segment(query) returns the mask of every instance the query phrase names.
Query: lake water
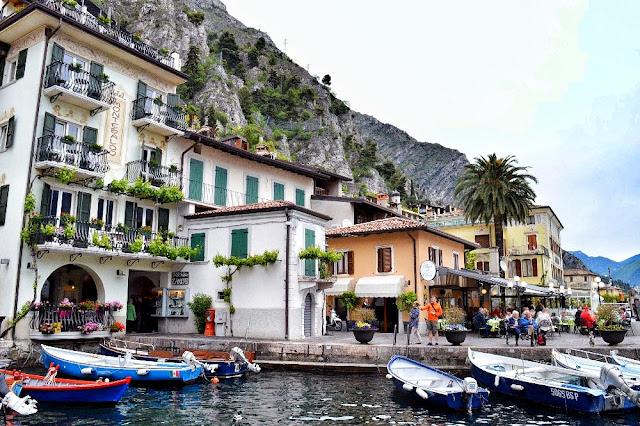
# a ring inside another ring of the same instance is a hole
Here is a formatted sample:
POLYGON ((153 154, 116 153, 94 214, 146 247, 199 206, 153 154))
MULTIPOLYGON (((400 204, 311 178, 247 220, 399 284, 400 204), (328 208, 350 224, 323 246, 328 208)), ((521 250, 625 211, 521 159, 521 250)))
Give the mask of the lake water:
POLYGON ((100 424, 208 425, 297 424, 363 424, 378 425, 389 424, 462 425, 467 424, 490 425, 640 425, 640 413, 613 416, 581 415, 540 408, 493 394, 484 409, 469 416, 463 413, 447 413, 426 407, 410 405, 395 389, 392 383, 381 374, 338 375, 297 372, 264 371, 244 378, 226 380, 216 384, 208 383, 190 385, 180 389, 154 389, 135 387, 130 388, 116 407, 104 408, 67 407, 41 405, 38 413, 28 417, 7 417, 7 424, 25 425, 40 424, 75 425, 100 424))

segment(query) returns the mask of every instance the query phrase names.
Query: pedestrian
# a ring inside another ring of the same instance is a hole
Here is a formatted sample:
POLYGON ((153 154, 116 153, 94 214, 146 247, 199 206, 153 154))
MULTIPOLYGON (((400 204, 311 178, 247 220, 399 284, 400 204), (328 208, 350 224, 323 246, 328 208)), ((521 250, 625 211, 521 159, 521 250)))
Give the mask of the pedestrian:
POLYGON ((136 312, 134 304, 134 298, 130 296, 128 303, 127 302, 126 319, 127 324, 126 327, 127 331, 131 333, 135 331, 136 321, 136 312))
POLYGON ((435 296, 431 296, 430 303, 419 309, 427 311, 427 317, 426 322, 429 341, 428 345, 432 345, 433 339, 434 334, 435 336, 435 345, 438 345, 438 320, 442 315, 443 311, 435 296))
POLYGON ((419 331, 419 321, 420 311, 419 306, 420 306, 418 301, 414 301, 413 306, 410 312, 410 319, 409 326, 411 331, 410 338, 410 345, 414 335, 417 339, 417 344, 421 344, 421 337, 419 331))
POLYGON ((143 300, 141 296, 139 296, 135 299, 134 304, 136 316, 136 331, 141 333, 142 329, 143 309, 143 300))

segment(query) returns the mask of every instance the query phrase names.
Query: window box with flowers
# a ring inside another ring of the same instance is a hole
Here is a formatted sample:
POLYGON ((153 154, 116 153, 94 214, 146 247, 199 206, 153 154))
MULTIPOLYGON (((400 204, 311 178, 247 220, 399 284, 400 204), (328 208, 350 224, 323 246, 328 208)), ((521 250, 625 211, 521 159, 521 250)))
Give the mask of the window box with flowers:
POLYGON ((36 302, 32 307, 32 311, 43 312, 45 312, 50 306, 49 302, 48 301, 44 301, 42 302, 36 302))
POLYGON ((109 328, 110 332, 114 333, 121 332, 125 330, 125 326, 122 323, 118 322, 113 322, 115 323, 111 324, 109 328))
POLYGON ((83 301, 78 304, 78 309, 84 311, 96 311, 99 307, 100 306, 99 302, 92 301, 90 300, 86 300, 88 301, 83 301))
POLYGON ((105 302, 104 307, 105 311, 115 312, 119 311, 123 308, 123 304, 121 302, 117 301, 112 301, 114 302, 105 302))
POLYGON ((151 236, 152 230, 153 229, 149 226, 145 226, 138 229, 141 235, 146 236, 151 236))
POLYGON ((74 303, 67 300, 62 300, 64 301, 59 302, 58 307, 59 310, 63 311, 68 311, 72 310, 75 306, 75 304, 74 303))
POLYGON ((47 322, 43 322, 45 323, 40 324, 39 329, 40 332, 44 334, 54 334, 56 331, 56 327, 55 323, 47 322))
POLYGON ((104 221, 101 219, 96 218, 92 218, 91 220, 90 227, 96 229, 102 229, 104 225, 104 221))
POLYGON ((88 322, 81 326, 78 326, 78 330, 83 334, 89 334, 100 329, 100 325, 94 322, 88 322))

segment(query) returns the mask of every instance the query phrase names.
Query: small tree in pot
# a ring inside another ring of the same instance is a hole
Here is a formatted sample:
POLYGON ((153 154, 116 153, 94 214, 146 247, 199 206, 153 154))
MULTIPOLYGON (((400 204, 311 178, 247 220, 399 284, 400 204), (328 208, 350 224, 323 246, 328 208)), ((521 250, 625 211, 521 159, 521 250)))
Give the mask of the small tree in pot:
POLYGON ((615 305, 604 304, 606 305, 601 305, 598 309, 597 323, 598 331, 603 340, 610 345, 615 345, 622 342, 626 334, 627 329, 623 326, 616 307, 615 305))
POLYGON ((357 322, 352 330, 357 341, 364 344, 368 343, 373 337, 378 328, 373 325, 373 323, 376 319, 374 310, 369 308, 359 307, 352 311, 352 318, 357 319, 357 322))
MULTIPOLYGON (((417 295, 412 291, 404 293, 397 297, 396 302, 397 307, 399 311, 407 313, 411 311, 413 303, 417 300, 417 295)), ((405 333, 409 332, 408 331, 408 327, 409 321, 405 321, 404 319, 407 315, 403 315, 403 321, 405 333)))
POLYGON ((456 346, 461 344, 465 340, 468 330, 464 327, 465 313, 462 309, 453 306, 448 306, 443 309, 443 330, 447 341, 456 346))
POLYGON ((348 318, 347 319, 347 331, 353 327, 349 325, 353 323, 350 317, 350 313, 355 307, 357 303, 358 298, 353 291, 346 291, 341 294, 342 301, 347 311, 348 318))

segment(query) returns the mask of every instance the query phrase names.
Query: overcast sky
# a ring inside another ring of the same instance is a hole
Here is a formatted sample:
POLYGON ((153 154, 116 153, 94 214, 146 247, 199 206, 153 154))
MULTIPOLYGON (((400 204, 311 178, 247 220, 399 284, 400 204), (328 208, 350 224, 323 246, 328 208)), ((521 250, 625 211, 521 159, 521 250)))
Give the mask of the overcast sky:
POLYGON ((591 256, 604 256, 619 261, 640 253, 640 48, 640 2, 585 2, 462 1, 294 0, 224 0, 230 14, 248 26, 267 32, 277 46, 314 76, 332 75, 332 90, 353 108, 406 131, 419 141, 436 143, 464 152, 469 160, 495 152, 499 157, 512 154, 540 180, 535 187, 538 204, 550 205, 565 227, 560 236, 564 250, 581 250, 591 256))

